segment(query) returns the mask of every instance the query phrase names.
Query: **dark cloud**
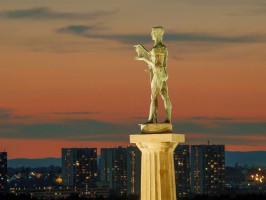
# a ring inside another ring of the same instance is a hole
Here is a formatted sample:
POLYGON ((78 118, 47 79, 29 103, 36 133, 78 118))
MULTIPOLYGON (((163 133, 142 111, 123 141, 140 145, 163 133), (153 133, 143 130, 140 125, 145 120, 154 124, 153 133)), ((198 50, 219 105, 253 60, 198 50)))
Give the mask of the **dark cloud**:
MULTIPOLYGON (((38 116, 21 116, 15 115, 11 109, 5 108, 0 108, 0 138, 27 139, 40 139, 73 140, 82 140, 87 141, 91 140, 98 141, 128 141, 129 134, 140 133, 139 126, 134 122, 121 124, 95 120, 91 119, 63 119, 59 116, 57 120, 50 122, 43 122, 43 119, 39 119, 38 116), (30 117, 26 121, 23 119, 30 117)), ((264 143, 266 139, 266 122, 262 121, 249 121, 241 122, 241 119, 228 117, 218 117, 197 116, 188 118, 173 122, 174 132, 185 134, 188 142, 201 143, 206 140, 217 141, 221 143, 238 145, 249 144, 263 141, 264 143)), ((84 112, 61 112, 43 113, 50 115, 68 115, 72 116, 79 115, 85 115, 98 114, 98 112, 82 111, 84 112)), ((136 116, 131 118, 132 120, 144 121, 144 116, 136 116)))
POLYGON ((180 41, 199 42, 204 42, 223 43, 245 43, 256 42, 265 41, 265 38, 263 37, 258 36, 254 35, 234 36, 222 36, 209 34, 197 33, 169 33, 171 34, 166 34, 166 36, 167 40, 172 41, 180 41))
POLYGON ((201 133, 215 135, 215 136, 222 135, 227 135, 244 136, 249 135, 251 136, 255 134, 257 135, 264 136, 266 140, 266 122, 236 122, 228 121, 230 122, 224 121, 216 121, 218 122, 209 123, 205 123, 187 122, 175 123, 174 127, 178 129, 178 132, 186 133, 201 133))
POLYGON ((207 141, 209 141, 213 144, 222 144, 234 146, 234 145, 239 146, 264 146, 266 139, 266 122, 240 122, 223 120, 219 121, 215 120, 206 122, 201 120, 197 122, 192 122, 182 122, 178 123, 178 122, 173 125, 175 133, 181 133, 186 135, 186 143, 191 144, 207 144, 207 141))
MULTIPOLYGON (((112 123, 88 119, 68 119, 66 120, 58 120, 54 122, 45 123, 43 122, 20 123, 16 122, 0 123, 0 138, 29 139, 36 139, 81 140, 87 141, 91 140, 106 141, 128 141, 129 134, 139 133, 140 131, 137 123, 125 124, 112 123)), ((243 144, 249 141, 248 137, 255 136, 261 138, 266 137, 266 122, 250 122, 220 121, 215 120, 211 123, 201 123, 202 121, 195 122, 195 121, 179 122, 175 122, 173 125, 175 133, 182 133, 187 135, 188 140, 197 141, 213 140, 228 144, 243 144)))
POLYGON ((20 124, 4 124, 0 125, 0 137, 3 138, 28 139, 53 139, 76 140, 88 140, 115 141, 123 141, 125 134, 127 137, 131 130, 128 126, 93 120, 85 119, 81 119, 77 120, 71 119, 73 120, 65 120, 57 122, 51 123, 20 124))
POLYGON ((97 30, 97 27, 96 26, 92 26, 76 25, 69 25, 71 26, 61 28, 57 30, 60 33, 66 33, 78 35, 82 35, 86 33, 89 30, 97 30))
POLYGON ((9 108, 0 108, 0 127, 2 123, 7 123, 7 121, 12 120, 20 120, 34 118, 34 116, 26 115, 16 115, 14 114, 14 110, 9 108))
POLYGON ((190 133, 201 133, 207 129, 209 128, 205 125, 200 123, 194 123, 189 121, 187 122, 179 122, 173 123, 173 126, 174 132, 183 133, 181 134, 190 133))
MULTIPOLYGON (((167 41, 190 42, 196 42, 219 43, 244 43, 265 42, 266 40, 265 36, 254 35, 250 35, 228 36, 222 36, 210 34, 198 33, 169 33, 164 35, 167 41)), ((101 33, 93 30, 97 30, 97 27, 86 26, 80 25, 72 25, 70 26, 64 27, 57 30, 57 32, 61 33, 65 33, 79 36, 89 38, 103 39, 110 40, 118 41, 124 43, 131 43, 129 44, 138 43, 146 43, 151 41, 150 35, 132 34, 124 34, 118 35, 101 33)))
POLYGON ((11 110, 9 109, 4 108, 0 108, 0 120, 3 119, 1 120, 5 119, 9 119, 11 116, 11 110))
MULTIPOLYGON (((231 135, 237 135, 239 136, 244 135, 248 135, 252 136, 254 134, 264 136, 266 141, 266 122, 245 122, 231 123, 221 122, 220 124, 219 122, 217 129, 217 133, 231 135)), ((215 128, 214 129, 215 131, 215 128)))
POLYGON ((106 11, 99 11, 83 13, 63 12, 54 11, 46 7, 36 7, 38 8, 22 9, 3 11, 0 12, 0 17, 12 19, 32 19, 37 20, 66 19, 74 19, 83 20, 94 19, 100 17, 104 17, 113 15, 119 12, 118 10, 106 11))
POLYGON ((141 41, 145 43, 150 41, 150 36, 140 35, 118 35, 99 33, 98 28, 99 27, 93 26, 73 25, 71 25, 69 26, 65 27, 64 27, 57 30, 58 33, 63 33, 70 34, 83 37, 90 38, 103 39, 119 41, 125 43, 130 43, 134 41, 141 41))

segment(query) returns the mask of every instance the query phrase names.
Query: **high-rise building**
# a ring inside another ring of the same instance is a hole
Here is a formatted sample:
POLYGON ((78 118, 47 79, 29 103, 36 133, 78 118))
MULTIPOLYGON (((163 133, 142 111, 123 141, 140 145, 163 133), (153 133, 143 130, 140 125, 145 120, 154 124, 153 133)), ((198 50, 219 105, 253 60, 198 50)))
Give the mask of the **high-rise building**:
POLYGON ((136 147, 128 147, 127 150, 127 195, 132 194, 140 195, 140 186, 141 168, 141 154, 140 150, 136 147))
POLYGON ((103 148, 101 149, 100 170, 101 182, 108 182, 109 188, 111 192, 119 195, 126 195, 127 193, 127 167, 127 152, 126 148, 119 147, 117 148, 103 148))
POLYGON ((100 177, 100 181, 102 182, 106 182, 108 185, 109 189, 110 189, 114 188, 113 183, 113 174, 114 176, 113 169, 114 171, 113 164, 114 166, 113 161, 114 148, 101 148, 100 163, 99 167, 100 177))
POLYGON ((190 162, 189 145, 178 145, 175 150, 174 153, 175 176, 176 188, 176 194, 178 199, 187 198, 190 191, 190 162))
POLYGON ((140 152, 137 147, 127 147, 125 148, 121 147, 116 148, 101 148, 100 171, 100 177, 101 182, 108 182, 109 187, 112 192, 118 195, 140 194, 140 152))
POLYGON ((127 193, 126 189, 127 189, 127 168, 127 152, 126 148, 122 148, 120 147, 115 149, 114 150, 114 164, 113 168, 114 176, 114 181, 113 179, 114 187, 116 192, 120 192, 121 195, 125 195, 127 193))
POLYGON ((69 188, 74 188, 89 189, 94 188, 96 187, 97 175, 97 149, 95 148, 63 148, 62 151, 62 175, 63 185, 69 188))
POLYGON ((7 152, 0 152, 0 195, 2 192, 2 194, 7 192, 7 152))
POLYGON ((224 189, 225 181, 225 149, 224 145, 192 145, 191 148, 191 191, 196 194, 216 195, 222 193, 224 189))

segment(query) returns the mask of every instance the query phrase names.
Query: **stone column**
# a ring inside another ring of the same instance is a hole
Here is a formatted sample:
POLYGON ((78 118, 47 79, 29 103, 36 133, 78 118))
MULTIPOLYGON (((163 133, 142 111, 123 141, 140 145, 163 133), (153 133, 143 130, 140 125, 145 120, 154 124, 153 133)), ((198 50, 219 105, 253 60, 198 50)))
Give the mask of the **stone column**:
POLYGON ((141 175, 141 200, 176 200, 175 172, 174 169, 173 152, 177 145, 181 142, 185 142, 185 136, 182 134, 175 134, 170 132, 172 129, 172 125, 169 130, 169 124, 150 124, 146 125, 141 125, 142 134, 130 135, 130 142, 135 143, 142 152, 141 175), (168 133, 164 133, 166 129, 168 133))

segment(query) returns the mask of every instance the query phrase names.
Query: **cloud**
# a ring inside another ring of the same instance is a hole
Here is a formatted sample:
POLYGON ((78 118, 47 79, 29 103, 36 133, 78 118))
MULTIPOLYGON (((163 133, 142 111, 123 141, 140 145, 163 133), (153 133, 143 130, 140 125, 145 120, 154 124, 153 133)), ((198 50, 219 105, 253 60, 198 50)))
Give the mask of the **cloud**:
POLYGON ((229 136, 241 136, 239 137, 246 135, 255 135, 265 136, 265 140, 266 138, 266 122, 241 122, 225 121, 221 120, 223 121, 218 121, 210 123, 192 122, 194 121, 182 122, 178 123, 178 122, 174 124, 174 127, 178 129, 178 132, 187 133, 200 133, 217 136, 222 136, 222 137, 226 135, 229 136))
POLYGON ((0 12, 0 17, 4 18, 13 19, 24 19, 43 20, 68 19, 85 20, 94 19, 100 17, 105 17, 109 16, 114 15, 119 12, 119 10, 105 11, 99 11, 83 13, 64 12, 60 12, 54 11, 46 7, 36 7, 38 8, 22 9, 3 11, 0 12))
POLYGON ((11 110, 9 109, 4 108, 0 108, 0 120, 7 119, 9 119, 11 116, 11 110))
MULTIPOLYGON (((113 123, 91 119, 74 119, 75 115, 87 115, 98 114, 98 112, 82 111, 84 112, 58 112, 44 113, 42 114, 55 115, 60 115, 57 119, 48 121, 44 118, 38 118, 38 116, 25 116, 31 118, 24 120, 23 116, 19 116, 13 113, 12 109, 4 108, 0 108, 0 138, 11 139, 38 139, 88 141, 108 141, 129 142, 129 135, 131 134, 140 133, 139 126, 134 121, 144 118, 141 116, 134 116, 130 118, 134 120, 130 123, 113 123), (73 116, 73 118, 67 119, 63 118, 67 115, 73 116)), ((174 132, 177 133, 181 133, 186 135, 186 141, 191 144, 197 144, 204 143, 208 140, 215 143, 219 143, 229 145, 253 145, 255 148, 257 144, 261 145, 266 139, 266 121, 253 121, 249 119, 243 122, 243 119, 228 117, 222 117, 194 116, 192 117, 173 122, 174 132)))
MULTIPOLYGON (((113 123, 89 119, 60 119, 52 122, 36 122, 32 121, 25 123, 14 122, 0 123, 0 138, 27 139, 46 139, 88 141, 94 140, 95 141, 122 141, 127 142, 129 134, 140 133, 139 127, 136 123, 124 124, 113 123)), ((223 118, 218 119, 216 118, 210 123, 205 123, 200 120, 198 121, 193 120, 185 122, 176 122, 173 124, 174 132, 186 134, 189 140, 200 142, 204 142, 206 140, 213 140, 228 144, 239 144, 250 143, 252 139, 255 141, 264 137, 266 140, 266 122, 240 122, 223 120, 223 118)), ((65 112, 71 115, 81 114, 85 114, 90 112, 65 112)))
POLYGON ((0 108, 0 127, 1 129, 1 124, 5 123, 9 123, 9 121, 15 120, 19 121, 24 120, 33 119, 34 117, 35 116, 25 115, 18 115, 14 114, 14 110, 9 108, 0 108))
MULTIPOLYGON (((169 33, 164 35, 167 41, 186 42, 196 42, 219 43, 245 43, 264 42, 266 41, 266 37, 257 35, 247 35, 229 36, 231 35, 226 36, 203 33, 169 33)), ((58 33, 65 33, 88 38, 112 40, 118 41, 122 43, 131 43, 129 44, 138 43, 147 43, 151 41, 150 35, 140 34, 122 34, 118 35, 101 33, 93 31, 98 28, 94 26, 74 25, 69 25, 71 26, 64 27, 57 30, 58 33)))
POLYGON ((129 43, 133 41, 139 41, 146 42, 150 41, 150 36, 140 35, 119 35, 107 34, 99 33, 99 31, 97 31, 98 27, 94 26, 75 25, 71 25, 69 26, 57 29, 58 34, 59 33, 63 33, 70 34, 83 37, 90 38, 103 39, 119 41, 125 43, 129 43), (95 31, 96 29, 96 33, 95 31))
POLYGON ((202 120, 196 121, 195 120, 184 122, 177 122, 173 125, 175 132, 185 134, 186 138, 186 143, 191 144, 206 144, 208 140, 213 144, 224 144, 231 147, 238 147, 242 146, 245 150, 246 147, 255 149, 258 148, 264 148, 264 144, 266 140, 266 122, 262 121, 263 122, 237 122, 237 119, 231 121, 223 120, 219 120, 213 119, 215 120, 207 120, 208 124, 207 122, 202 120))
MULTIPOLYGON (((97 30, 97 27, 96 26, 92 26, 76 25, 69 25, 71 26, 64 27, 57 30, 60 33, 67 33, 71 34, 78 35, 82 36, 83 34, 87 34, 85 33, 89 30, 97 30)), ((85 36, 87 35, 83 35, 85 36)))
POLYGON ((0 138, 28 139, 46 139, 83 140, 87 140, 114 141, 123 141, 123 137, 127 137, 132 129, 125 125, 110 123, 101 121, 86 119, 71 119, 69 120, 62 120, 57 122, 43 123, 20 124, 16 123, 8 124, 4 124, 0 125, 0 138))
POLYGON ((198 33, 169 33, 171 34, 166 34, 167 40, 172 41, 180 41, 199 42, 205 42, 224 43, 245 43, 256 42, 265 41, 265 38, 261 36, 253 35, 246 35, 240 36, 242 35, 236 36, 222 36, 210 34, 198 33))
POLYGON ((231 135, 236 135, 240 136, 245 135, 253 135, 253 134, 265 136, 265 140, 266 138, 266 122, 250 122, 240 123, 242 122, 235 123, 231 123, 221 122, 220 124, 219 122, 219 127, 216 128, 216 133, 231 135))

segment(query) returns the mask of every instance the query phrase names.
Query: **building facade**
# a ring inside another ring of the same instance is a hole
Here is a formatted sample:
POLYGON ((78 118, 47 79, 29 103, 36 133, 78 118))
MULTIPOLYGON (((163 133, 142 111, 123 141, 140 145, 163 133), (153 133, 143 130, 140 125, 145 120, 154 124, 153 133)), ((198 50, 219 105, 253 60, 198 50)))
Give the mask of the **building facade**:
POLYGON ((100 182, 107 182, 111 193, 117 194, 122 196, 132 194, 140 194, 140 152, 137 147, 120 147, 116 148, 101 148, 100 171, 100 182))
POLYGON ((140 181, 141 175, 141 154, 140 150, 136 147, 128 147, 127 150, 127 195, 132 194, 140 195, 140 185, 141 179, 140 181))
POLYGON ((225 150, 224 145, 192 145, 191 148, 191 191, 195 194, 215 195, 223 193, 225 182, 225 150))
POLYGON ((175 150, 174 153, 175 176, 176 187, 176 191, 177 199, 187 198, 190 192, 190 158, 189 145, 178 145, 175 150))
POLYGON ((0 194, 6 193, 7 191, 7 152, 0 152, 0 194))
POLYGON ((88 189, 88 191, 91 189, 96 187, 97 175, 97 149, 95 148, 63 148, 62 151, 62 175, 63 185, 67 188, 77 188, 88 189))

